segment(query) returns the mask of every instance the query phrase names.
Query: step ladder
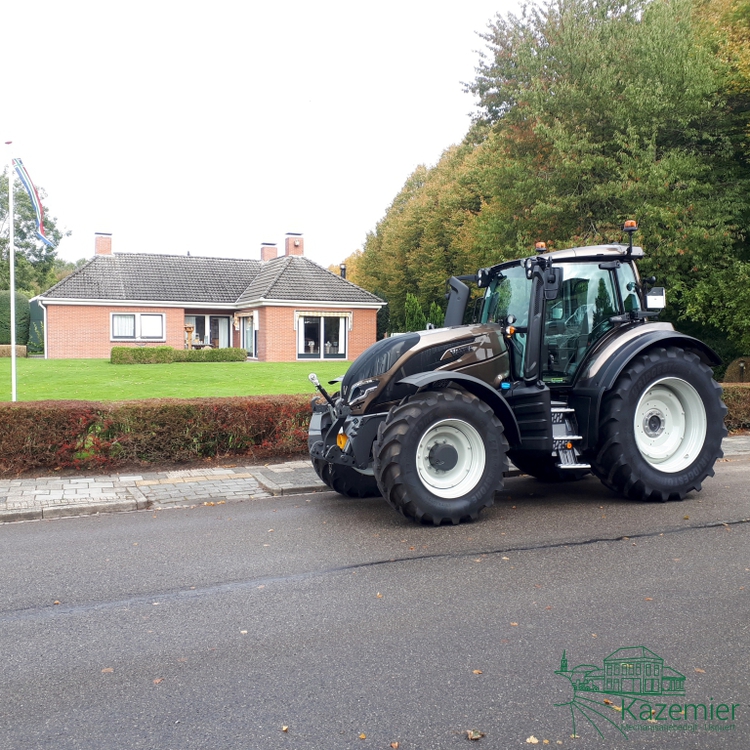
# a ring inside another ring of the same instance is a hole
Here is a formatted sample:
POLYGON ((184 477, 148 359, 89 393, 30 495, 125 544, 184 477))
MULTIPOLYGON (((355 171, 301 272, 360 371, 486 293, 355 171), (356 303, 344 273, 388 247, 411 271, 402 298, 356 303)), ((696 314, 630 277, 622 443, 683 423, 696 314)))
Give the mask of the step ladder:
POLYGON ((553 449, 558 458, 557 468, 565 470, 591 470, 591 465, 581 460, 581 454, 577 446, 583 438, 578 433, 577 421, 574 408, 568 406, 566 402, 553 401, 551 410, 553 439, 553 449))

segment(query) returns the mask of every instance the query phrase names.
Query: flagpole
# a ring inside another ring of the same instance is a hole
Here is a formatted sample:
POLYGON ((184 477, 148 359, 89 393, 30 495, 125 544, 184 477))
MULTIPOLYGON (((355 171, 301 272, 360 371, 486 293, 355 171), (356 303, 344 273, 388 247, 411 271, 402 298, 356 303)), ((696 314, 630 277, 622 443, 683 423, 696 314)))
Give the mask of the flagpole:
MULTIPOLYGON (((14 258, 15 254, 14 241, 14 203, 13 176, 14 168, 12 155, 9 157, 8 184, 9 247, 9 275, 10 297, 10 334, 11 356, 11 402, 17 402, 16 344, 16 321, 15 298, 15 279, 14 258)), ((12 142, 7 140, 6 145, 10 147, 12 142)), ((9 149, 9 154, 13 152, 9 149)))

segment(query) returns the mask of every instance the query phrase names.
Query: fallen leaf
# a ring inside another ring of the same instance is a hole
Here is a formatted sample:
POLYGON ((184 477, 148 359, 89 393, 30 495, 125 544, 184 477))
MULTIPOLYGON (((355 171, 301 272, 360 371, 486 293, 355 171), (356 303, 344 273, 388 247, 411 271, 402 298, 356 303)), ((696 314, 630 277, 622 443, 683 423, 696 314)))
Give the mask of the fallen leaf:
POLYGON ((202 504, 205 506, 215 506, 215 502, 211 501, 207 501, 202 504))
POLYGON ((376 595, 376 598, 383 598, 383 596, 379 591, 376 595))
POLYGON ((547 610, 551 610, 552 608, 552 606, 546 606, 545 609, 547 610))
POLYGON ((55 600, 53 603, 53 605, 60 605, 60 601, 59 600, 55 600))
POLYGON ((506 560, 509 560, 509 557, 505 556, 504 556, 500 559, 508 561, 506 560))
POLYGON ((612 701, 608 699, 604 699, 603 702, 604 704, 609 705, 613 705, 613 701, 612 701))
POLYGON ((288 732, 289 727, 287 726, 289 725, 283 725, 281 731, 284 732, 288 732))
POLYGON ((597 634, 593 633, 591 634, 593 638, 596 638, 597 636, 597 634))
POLYGON ((362 732, 359 736, 360 739, 362 740, 366 739, 366 735, 363 733, 362 732))
POLYGON ((483 674, 482 670, 481 670, 475 669, 477 670, 473 670, 473 674, 478 675, 479 675, 483 674))
POLYGON ((538 744, 539 740, 534 736, 532 735, 526 739, 526 743, 533 744, 538 744))
POLYGON ((468 739, 473 741, 475 740, 479 740, 480 738, 485 736, 485 733, 478 730, 467 730, 467 735, 468 739))
POLYGON ((113 673, 114 671, 114 669, 110 667, 108 668, 101 669, 102 673, 113 673))
POLYGON ((240 633, 243 634, 243 635, 248 633, 248 631, 246 630, 241 630, 240 633))
POLYGON ((622 706, 619 706, 613 705, 613 708, 618 711, 622 711, 622 706))
POLYGON ((157 685, 163 682, 164 678, 157 678, 153 680, 153 684, 157 685))
POLYGON ((644 600, 645 601, 653 601, 653 598, 649 597, 645 597, 644 600))
POLYGON ((689 520, 689 516, 685 515, 683 520, 689 520))
POLYGON ((399 742, 395 741, 397 742, 394 742, 390 743, 390 747, 394 749, 392 750, 398 750, 399 746, 399 742))
POLYGON ((516 622, 511 622, 510 625, 513 626, 518 626, 518 623, 516 622))
POLYGON ((543 744, 550 744, 550 741, 546 739, 543 739, 543 744))
POLYGON ((705 670, 704 670, 700 668, 695 668, 695 672, 698 673, 705 673, 705 670))
POLYGON ((274 532, 274 529, 272 528, 268 530, 268 533, 274 532))

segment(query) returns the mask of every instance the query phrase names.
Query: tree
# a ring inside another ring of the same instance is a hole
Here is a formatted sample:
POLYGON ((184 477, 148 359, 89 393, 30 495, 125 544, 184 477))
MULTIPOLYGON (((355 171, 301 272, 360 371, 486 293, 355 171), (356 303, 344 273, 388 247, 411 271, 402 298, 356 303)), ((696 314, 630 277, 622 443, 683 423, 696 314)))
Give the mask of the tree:
MULTIPOLYGON (((48 247, 36 237, 36 218, 33 206, 25 190, 18 180, 13 179, 15 208, 14 235, 16 288, 32 297, 45 290, 56 281, 53 271, 56 254, 55 248, 64 234, 58 229, 56 219, 49 214, 45 205, 44 226, 46 235, 55 247, 48 247)), ((10 289, 8 257, 9 232, 8 211, 8 177, 6 169, 0 177, 0 289, 10 289)), ((46 198, 46 193, 39 188, 39 195, 42 200, 46 198)))
POLYGON ((405 304, 405 331, 423 331, 426 327, 427 321, 419 301, 415 295, 407 292, 405 304))
POLYGON ((436 327, 442 327, 444 322, 445 314, 442 308, 437 302, 433 301, 430 305, 427 317, 427 322, 430 323, 436 327))
POLYGON ((475 122, 461 145, 447 149, 436 166, 415 171, 363 247, 361 285, 388 299, 395 324, 404 322, 406 293, 413 293, 424 308, 441 299, 444 278, 531 253, 536 240, 545 240, 550 248, 622 241, 622 221, 637 218, 641 230, 637 238, 647 251, 641 270, 667 286, 671 319, 696 321, 726 332, 735 344, 750 349, 750 248, 744 236, 750 215, 750 127, 750 0, 550 0, 541 5, 525 7, 522 16, 496 16, 484 38, 488 47, 480 60, 476 79, 465 87, 479 99, 475 122))
MULTIPOLYGON (((30 316, 29 299, 21 293, 16 292, 14 296, 15 300, 15 314, 16 344, 22 346, 27 344, 29 336, 30 316)), ((11 343, 10 308, 10 290, 0 290, 0 345, 7 345, 11 343)))

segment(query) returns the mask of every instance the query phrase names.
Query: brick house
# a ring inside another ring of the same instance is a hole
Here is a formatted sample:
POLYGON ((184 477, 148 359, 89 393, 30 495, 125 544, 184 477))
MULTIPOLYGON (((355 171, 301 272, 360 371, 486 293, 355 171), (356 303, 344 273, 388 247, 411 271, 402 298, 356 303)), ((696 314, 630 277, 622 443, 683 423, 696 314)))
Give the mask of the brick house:
POLYGON ((263 244, 260 260, 112 252, 111 235, 96 234, 96 253, 88 263, 36 298, 44 310, 45 354, 47 358, 109 358, 112 346, 245 347, 249 358, 265 361, 290 361, 312 359, 353 359, 376 340, 376 314, 384 303, 381 299, 305 258, 303 237, 290 234, 285 239, 285 255, 279 256, 275 244, 263 244))

